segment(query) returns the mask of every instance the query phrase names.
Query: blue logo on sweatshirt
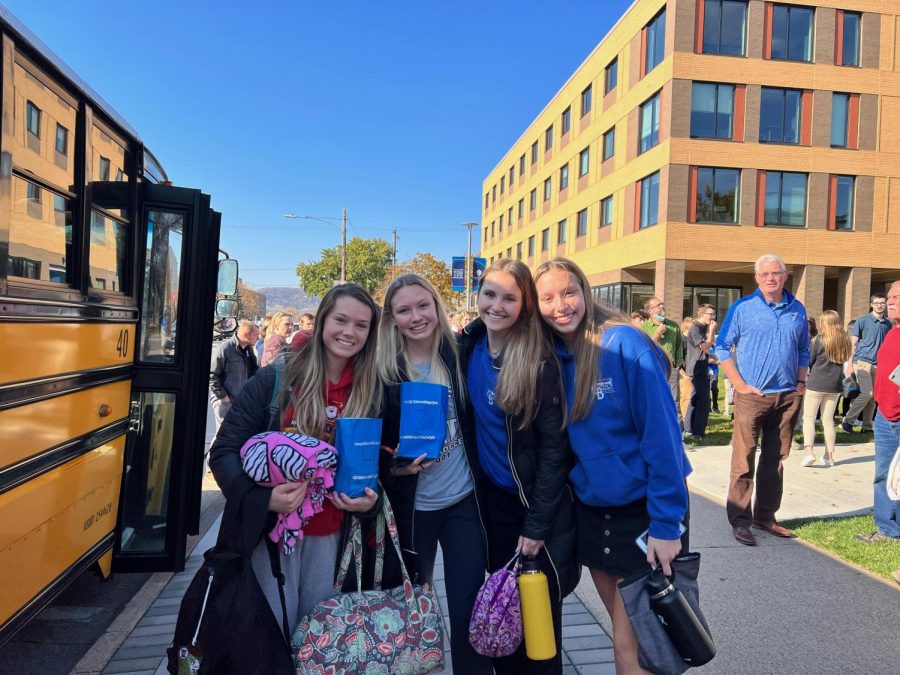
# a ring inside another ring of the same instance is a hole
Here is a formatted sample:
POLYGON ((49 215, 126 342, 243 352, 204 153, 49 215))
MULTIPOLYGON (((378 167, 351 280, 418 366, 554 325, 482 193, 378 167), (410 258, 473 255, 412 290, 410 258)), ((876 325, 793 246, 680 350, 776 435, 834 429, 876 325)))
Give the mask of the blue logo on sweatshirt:
POLYGON ((611 378, 599 378, 595 385, 595 390, 596 400, 602 400, 608 394, 614 394, 615 390, 611 378))

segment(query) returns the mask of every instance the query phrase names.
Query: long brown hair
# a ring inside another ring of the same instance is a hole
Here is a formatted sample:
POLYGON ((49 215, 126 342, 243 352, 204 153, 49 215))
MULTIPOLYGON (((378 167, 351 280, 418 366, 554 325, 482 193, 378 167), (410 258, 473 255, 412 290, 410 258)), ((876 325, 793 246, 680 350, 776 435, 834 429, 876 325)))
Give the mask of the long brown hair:
POLYGON ((575 366, 575 376, 574 399, 572 403, 572 421, 583 419, 589 414, 595 400, 594 386, 599 376, 600 335, 607 326, 618 325, 631 325, 628 317, 616 309, 603 305, 593 299, 589 282, 581 268, 567 258, 556 257, 541 264, 534 272, 535 283, 545 274, 553 270, 557 270, 568 273, 576 280, 584 296, 585 310, 584 316, 574 332, 573 351, 575 366))
POLYGON ((457 381, 451 384, 461 395, 464 390, 464 376, 459 365, 456 342, 451 329, 443 301, 432 284, 426 279, 418 275, 410 273, 399 276, 393 280, 386 290, 378 330, 378 339, 377 360, 379 375, 386 383, 399 383, 401 368, 406 365, 405 340, 397 327, 392 314, 392 301, 395 294, 402 288, 413 285, 421 287, 430 294, 433 300, 438 323, 432 336, 431 363, 430 374, 437 384, 450 385, 450 376, 440 356, 441 347, 445 345, 451 349, 456 363, 457 381))
POLYGON ((852 342, 842 323, 841 317, 835 310, 825 310, 818 319, 819 334, 815 337, 822 341, 827 359, 833 363, 842 364, 849 360, 852 354, 852 342))
POLYGON ((523 418, 519 427, 523 429, 531 423, 537 413, 541 372, 544 362, 549 358, 555 358, 549 338, 538 310, 536 288, 529 269, 523 262, 513 259, 500 259, 487 269, 481 280, 482 286, 490 275, 503 272, 512 276, 522 296, 522 305, 518 319, 511 328, 505 344, 503 359, 495 394, 498 405, 506 412, 523 418))
MULTIPOLYGON (((345 417, 367 417, 379 414, 381 407, 381 388, 377 372, 376 357, 376 343, 378 310, 371 296, 361 287, 355 284, 343 284, 330 289, 323 298, 317 313, 318 318, 312 336, 306 343, 286 364, 284 373, 285 389, 289 394, 295 410, 294 421, 300 432, 319 438, 325 434, 325 407, 324 395, 327 375, 326 362, 327 357, 323 337, 325 324, 336 303, 340 298, 349 297, 367 306, 371 312, 369 331, 362 349, 352 358, 353 384, 350 396, 342 413, 345 417)), ((287 396, 282 395, 282 407, 287 403, 287 396)))

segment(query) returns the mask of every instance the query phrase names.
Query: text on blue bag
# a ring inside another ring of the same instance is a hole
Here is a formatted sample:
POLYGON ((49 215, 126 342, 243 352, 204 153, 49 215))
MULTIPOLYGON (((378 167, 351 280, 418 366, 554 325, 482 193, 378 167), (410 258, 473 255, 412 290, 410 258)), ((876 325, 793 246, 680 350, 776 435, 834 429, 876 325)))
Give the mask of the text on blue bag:
POLYGON ((373 418, 338 418, 335 437, 335 446, 338 451, 338 463, 335 479, 335 490, 350 497, 364 496, 366 486, 376 491, 377 487, 379 453, 381 444, 381 419, 373 418))
POLYGON ((425 453, 427 460, 438 459, 447 433, 447 416, 449 393, 448 387, 438 384, 419 382, 403 382, 401 386, 401 405, 399 439, 396 455, 400 457, 415 458, 425 453))

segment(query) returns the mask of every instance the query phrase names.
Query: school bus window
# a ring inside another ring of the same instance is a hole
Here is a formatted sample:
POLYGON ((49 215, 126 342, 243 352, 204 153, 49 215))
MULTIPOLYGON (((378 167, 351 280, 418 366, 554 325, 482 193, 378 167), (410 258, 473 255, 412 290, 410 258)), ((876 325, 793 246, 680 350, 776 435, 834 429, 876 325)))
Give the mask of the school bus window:
POLYGON ((75 102, 45 73, 26 60, 20 54, 16 54, 13 70, 13 85, 16 104, 16 126, 10 147, 16 168, 40 177, 43 181, 64 191, 74 186, 74 152, 69 152, 70 131, 75 129, 77 113, 75 102))
POLYGON ((91 285, 96 289, 123 292, 129 292, 123 285, 127 256, 127 225, 97 212, 92 210, 91 216, 89 260, 91 285))
POLYGON ((16 175, 13 181, 14 196, 12 217, 10 221, 9 256, 9 276, 62 283, 66 281, 67 261, 71 260, 72 236, 72 202, 67 197, 45 189, 16 175), (51 269, 57 270, 51 275, 51 269))
POLYGON ((176 358, 176 335, 178 304, 178 294, 172 290, 179 288, 181 262, 184 254, 183 247, 184 218, 182 214, 150 210, 147 214, 147 248, 144 263, 146 274, 143 304, 141 315, 139 359, 146 362, 174 362, 176 358))
POLYGON ((26 128, 28 132, 38 138, 40 138, 40 129, 41 111, 35 104, 30 101, 28 101, 26 105, 26 128))

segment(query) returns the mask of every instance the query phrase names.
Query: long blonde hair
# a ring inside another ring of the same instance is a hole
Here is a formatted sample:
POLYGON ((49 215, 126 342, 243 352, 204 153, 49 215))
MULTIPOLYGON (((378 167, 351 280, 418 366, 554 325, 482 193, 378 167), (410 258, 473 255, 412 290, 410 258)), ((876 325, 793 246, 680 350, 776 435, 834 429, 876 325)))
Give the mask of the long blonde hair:
POLYGON ((828 310, 822 313, 817 321, 819 332, 817 337, 823 343, 826 356, 830 362, 840 364, 847 362, 852 354, 852 343, 839 315, 836 311, 828 310))
POLYGON ((399 383, 401 379, 401 371, 405 370, 410 379, 414 379, 406 355, 406 341, 397 327, 392 314, 392 303, 394 295, 402 288, 414 285, 420 287, 429 293, 433 300, 438 324, 432 336, 430 372, 431 381, 438 384, 450 385, 450 375, 441 357, 441 348, 445 345, 452 350, 453 357, 456 361, 456 380, 453 384, 461 396, 464 389, 464 376, 460 367, 455 339, 447 317, 447 313, 443 301, 431 283, 419 275, 410 273, 402 275, 394 279, 386 290, 378 330, 377 367, 380 376, 385 383, 399 383))
MULTIPOLYGON (((571 260, 561 257, 556 257, 541 264, 534 272, 535 283, 546 273, 556 270, 568 273, 576 280, 584 296, 585 310, 584 316, 574 332, 575 337, 573 350, 575 366, 575 383, 571 417, 572 421, 578 421, 588 416, 596 399, 594 387, 599 375, 600 336, 606 327, 614 325, 631 325, 629 318, 617 310, 602 304, 593 299, 589 282, 583 271, 571 260)), ((642 329, 636 329, 643 333, 642 329)))
POLYGON ((532 422, 538 410, 539 390, 541 371, 547 359, 555 358, 549 338, 538 310, 536 288, 529 269, 522 261, 503 258, 491 265, 485 272, 481 280, 482 286, 491 274, 506 273, 513 277, 522 296, 522 304, 519 316, 509 332, 505 345, 503 359, 495 394, 498 405, 508 414, 521 416, 522 420, 518 428, 523 429, 532 422))
POLYGON ((326 293, 321 302, 313 334, 303 347, 286 363, 284 374, 284 392, 281 399, 283 410, 289 395, 294 407, 294 422, 300 432, 319 438, 325 435, 326 407, 324 396, 327 375, 326 364, 326 352, 323 339, 323 331, 328 318, 340 298, 349 297, 367 306, 371 312, 369 331, 363 347, 352 359, 353 384, 349 398, 341 415, 347 417, 367 417, 380 414, 382 393, 377 371, 376 358, 376 343, 378 310, 370 295, 361 287, 355 284, 343 284, 332 288, 326 293))
POLYGON ((287 312, 279 311, 273 315, 267 327, 267 331, 264 340, 264 344, 273 339, 275 335, 279 335, 279 337, 283 337, 276 331, 280 328, 280 324, 284 318, 291 319, 291 315, 287 312))

